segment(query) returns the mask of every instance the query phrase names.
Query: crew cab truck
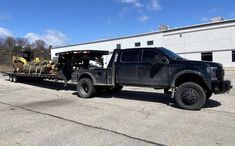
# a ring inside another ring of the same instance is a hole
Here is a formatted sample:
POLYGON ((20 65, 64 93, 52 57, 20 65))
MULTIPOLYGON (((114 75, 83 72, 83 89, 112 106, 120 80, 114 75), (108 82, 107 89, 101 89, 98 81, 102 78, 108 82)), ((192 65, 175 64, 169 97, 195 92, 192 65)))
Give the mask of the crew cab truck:
MULTIPOLYGON (((72 81, 76 83, 78 95, 83 98, 89 98, 95 95, 95 93, 101 89, 105 89, 117 92, 121 90, 123 86, 129 86, 148 87, 158 89, 163 89, 167 94, 171 89, 171 95, 175 100, 178 106, 181 108, 189 110, 200 110, 209 98, 214 94, 222 94, 230 91, 232 87, 230 81, 224 81, 224 70, 222 65, 214 62, 194 61, 185 59, 172 52, 167 49, 160 47, 162 48, 145 48, 119 49, 115 49, 107 68, 101 68, 97 67, 91 68, 85 65, 84 67, 71 73, 72 81)), ((89 58, 85 64, 89 64, 89 58)))

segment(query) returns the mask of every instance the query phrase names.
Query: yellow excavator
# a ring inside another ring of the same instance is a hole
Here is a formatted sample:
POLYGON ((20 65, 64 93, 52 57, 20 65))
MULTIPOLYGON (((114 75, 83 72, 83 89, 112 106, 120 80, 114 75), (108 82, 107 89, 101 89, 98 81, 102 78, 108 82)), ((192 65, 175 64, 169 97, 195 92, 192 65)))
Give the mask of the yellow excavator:
POLYGON ((24 49, 17 52, 17 55, 12 57, 13 71, 15 73, 36 73, 34 74, 41 73, 51 73, 55 72, 55 63, 49 60, 45 60, 41 61, 40 60, 39 58, 34 58, 34 55, 32 50, 30 49, 24 49))

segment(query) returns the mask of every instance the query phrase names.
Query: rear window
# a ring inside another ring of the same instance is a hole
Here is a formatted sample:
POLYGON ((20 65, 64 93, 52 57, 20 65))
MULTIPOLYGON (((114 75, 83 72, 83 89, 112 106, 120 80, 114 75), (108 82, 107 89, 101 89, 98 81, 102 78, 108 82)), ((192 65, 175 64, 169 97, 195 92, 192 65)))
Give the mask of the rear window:
POLYGON ((137 62, 138 61, 139 51, 137 50, 126 50, 128 51, 123 51, 121 57, 121 61, 126 63, 130 63, 137 62))

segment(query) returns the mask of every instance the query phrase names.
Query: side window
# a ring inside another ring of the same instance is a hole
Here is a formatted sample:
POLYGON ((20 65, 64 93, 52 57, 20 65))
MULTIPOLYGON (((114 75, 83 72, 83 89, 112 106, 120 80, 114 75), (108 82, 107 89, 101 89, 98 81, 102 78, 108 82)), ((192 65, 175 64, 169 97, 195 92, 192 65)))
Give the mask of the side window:
POLYGON ((162 58, 164 56, 161 55, 157 52, 153 50, 145 50, 143 51, 142 62, 152 63, 156 63, 158 59, 162 58))
POLYGON ((121 57, 121 61, 127 63, 131 63, 138 62, 139 52, 138 50, 126 50, 128 51, 123 51, 121 57))

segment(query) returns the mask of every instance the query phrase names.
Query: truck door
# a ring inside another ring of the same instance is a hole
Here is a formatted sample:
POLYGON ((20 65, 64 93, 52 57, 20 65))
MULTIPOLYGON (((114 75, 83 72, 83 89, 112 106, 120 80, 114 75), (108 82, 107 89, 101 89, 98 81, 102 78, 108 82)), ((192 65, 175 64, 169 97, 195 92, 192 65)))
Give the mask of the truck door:
POLYGON ((116 79, 117 83, 126 84, 134 85, 138 83, 138 77, 137 66, 139 62, 140 54, 140 49, 126 49, 128 50, 123 50, 120 55, 118 60, 116 74, 116 79))
POLYGON ((167 86, 169 81, 169 62, 167 58, 161 54, 155 49, 144 49, 143 48, 142 53, 141 61, 137 67, 138 71, 138 76, 142 83, 142 85, 148 86, 163 87, 167 86))

